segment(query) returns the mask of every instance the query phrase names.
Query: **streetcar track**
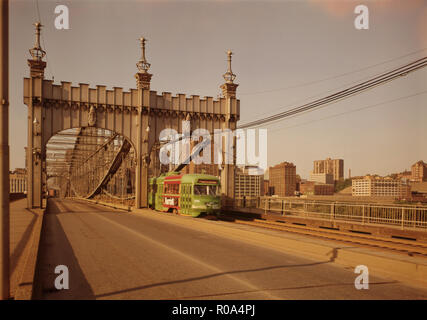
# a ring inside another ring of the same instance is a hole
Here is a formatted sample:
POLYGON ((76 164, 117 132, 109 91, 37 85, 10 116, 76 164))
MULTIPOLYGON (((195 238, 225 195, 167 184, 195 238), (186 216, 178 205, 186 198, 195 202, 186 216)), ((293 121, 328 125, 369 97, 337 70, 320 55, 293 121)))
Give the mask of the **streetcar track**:
POLYGON ((367 235, 357 234, 348 234, 342 231, 332 230, 319 230, 315 228, 298 225, 285 224, 280 222, 257 219, 251 219, 239 217, 234 215, 227 214, 222 216, 222 218, 228 217, 233 219, 233 223, 252 226, 280 231, 284 231, 321 238, 329 240, 351 243, 355 243, 359 245, 381 249, 390 250, 404 254, 421 256, 422 257, 427 257, 427 244, 417 243, 409 243, 409 240, 401 240, 382 238, 367 235))

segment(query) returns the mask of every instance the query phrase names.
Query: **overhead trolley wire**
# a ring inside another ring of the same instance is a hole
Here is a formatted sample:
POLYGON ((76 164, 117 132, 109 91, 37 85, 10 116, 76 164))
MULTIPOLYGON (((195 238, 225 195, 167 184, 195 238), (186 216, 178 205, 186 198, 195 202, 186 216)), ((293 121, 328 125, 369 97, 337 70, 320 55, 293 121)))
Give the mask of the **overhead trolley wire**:
POLYGON ((325 120, 356 112, 376 107, 388 104, 407 99, 417 96, 423 95, 427 93, 427 89, 423 91, 419 92, 405 96, 399 97, 394 99, 381 102, 370 105, 355 109, 349 110, 344 112, 321 118, 298 124, 286 127, 283 127, 275 129, 269 130, 269 132, 274 132, 289 129, 298 127, 302 126, 316 122, 325 120))
POLYGON ((244 96, 261 94, 274 92, 286 90, 300 88, 300 87, 309 86, 318 83, 335 79, 343 77, 352 74, 358 73, 385 64, 416 54, 423 52, 427 50, 427 48, 422 48, 422 49, 408 53, 404 55, 384 61, 355 70, 347 72, 333 76, 304 83, 293 85, 286 87, 265 90, 252 92, 240 93, 240 96, 244 96))
POLYGON ((313 110, 314 109, 349 97, 386 83, 427 66, 427 56, 405 65, 377 76, 368 80, 328 96, 316 100, 274 115, 250 122, 238 126, 238 129, 242 129, 246 128, 255 127, 265 124, 281 120, 284 118, 297 114, 313 110))

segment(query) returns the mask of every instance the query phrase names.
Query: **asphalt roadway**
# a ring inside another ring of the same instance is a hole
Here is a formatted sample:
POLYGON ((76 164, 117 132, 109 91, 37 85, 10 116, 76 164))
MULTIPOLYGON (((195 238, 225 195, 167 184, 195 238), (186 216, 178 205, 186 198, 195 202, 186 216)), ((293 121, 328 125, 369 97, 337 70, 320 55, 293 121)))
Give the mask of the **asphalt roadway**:
POLYGON ((215 224, 231 233, 234 227, 231 223, 204 220, 159 213, 149 210, 144 213, 129 213, 82 202, 55 199, 51 201, 50 212, 46 214, 40 249, 40 257, 38 265, 38 286, 42 286, 42 294, 39 299, 231 299, 427 299, 427 291, 394 281, 370 276, 369 290, 356 290, 354 283, 357 274, 352 270, 327 261, 317 261, 263 247, 202 230, 199 225, 215 224), (69 271, 69 290, 59 290, 55 289, 55 268, 59 265, 66 265, 69 271))

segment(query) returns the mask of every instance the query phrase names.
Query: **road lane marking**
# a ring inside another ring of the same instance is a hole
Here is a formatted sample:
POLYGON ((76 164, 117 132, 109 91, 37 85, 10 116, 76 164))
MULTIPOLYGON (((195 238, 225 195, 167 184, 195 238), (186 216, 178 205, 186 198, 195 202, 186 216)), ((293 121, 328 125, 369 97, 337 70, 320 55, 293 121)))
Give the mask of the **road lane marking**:
POLYGON ((268 297, 268 299, 277 299, 282 300, 282 299, 254 285, 235 276, 226 273, 226 271, 220 269, 212 266, 188 254, 182 252, 178 250, 159 242, 140 233, 117 222, 103 216, 100 214, 96 213, 94 214, 104 220, 142 239, 150 242, 154 244, 172 252, 179 256, 181 256, 212 271, 218 273, 223 273, 223 275, 253 290, 259 291, 259 292, 268 297))

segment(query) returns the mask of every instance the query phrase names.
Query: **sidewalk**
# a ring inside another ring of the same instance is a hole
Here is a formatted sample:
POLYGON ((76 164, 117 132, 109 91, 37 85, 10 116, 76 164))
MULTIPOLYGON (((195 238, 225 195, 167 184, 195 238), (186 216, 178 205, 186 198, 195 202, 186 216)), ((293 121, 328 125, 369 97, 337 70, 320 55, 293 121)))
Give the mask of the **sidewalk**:
POLYGON ((37 220, 37 219, 44 209, 34 209, 30 210, 26 208, 27 204, 27 199, 22 199, 10 202, 10 278, 10 294, 12 298, 15 298, 16 291, 23 278, 23 275, 26 270, 27 259, 31 249, 33 234, 37 220))

